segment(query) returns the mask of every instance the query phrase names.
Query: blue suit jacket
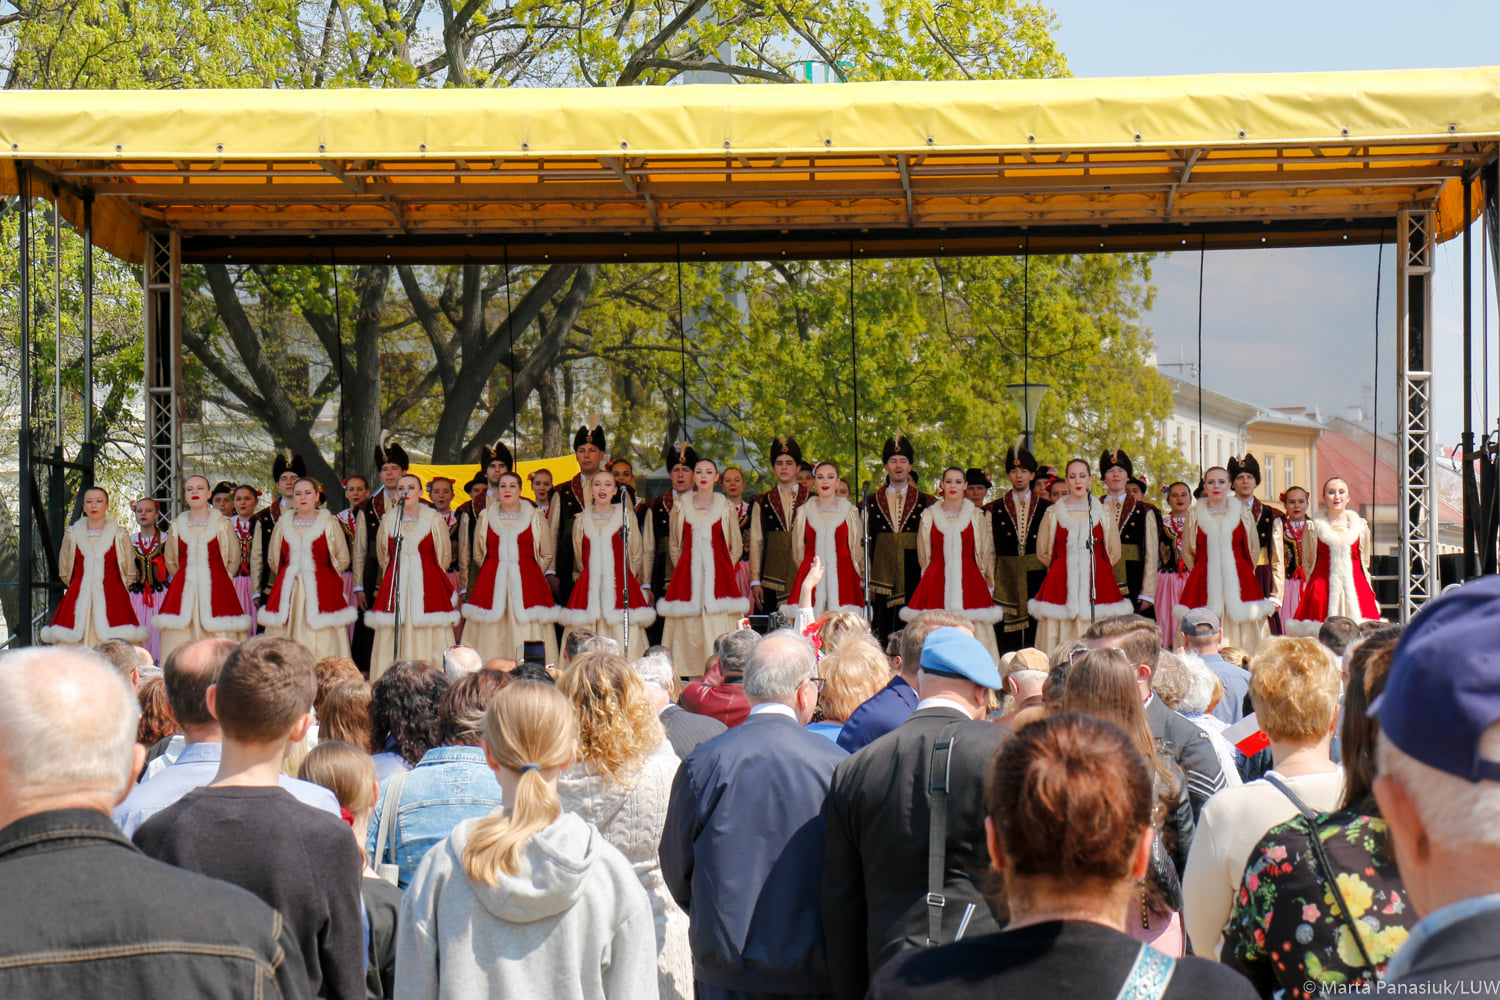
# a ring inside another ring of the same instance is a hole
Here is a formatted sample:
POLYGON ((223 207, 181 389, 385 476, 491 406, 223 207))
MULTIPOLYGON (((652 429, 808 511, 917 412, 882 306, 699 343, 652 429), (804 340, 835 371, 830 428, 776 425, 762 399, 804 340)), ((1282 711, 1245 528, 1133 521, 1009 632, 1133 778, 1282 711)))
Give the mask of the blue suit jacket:
POLYGON ((880 691, 858 706, 846 721, 838 739, 838 745, 852 754, 900 726, 915 710, 919 700, 917 690, 897 673, 880 691))
POLYGON ((691 916, 690 938, 696 979, 722 989, 746 992, 827 994, 831 991, 822 926, 821 890, 826 831, 825 800, 836 766, 848 755, 825 737, 805 730, 789 717, 761 713, 697 747, 683 762, 674 780, 660 851, 662 871, 672 895, 691 916))

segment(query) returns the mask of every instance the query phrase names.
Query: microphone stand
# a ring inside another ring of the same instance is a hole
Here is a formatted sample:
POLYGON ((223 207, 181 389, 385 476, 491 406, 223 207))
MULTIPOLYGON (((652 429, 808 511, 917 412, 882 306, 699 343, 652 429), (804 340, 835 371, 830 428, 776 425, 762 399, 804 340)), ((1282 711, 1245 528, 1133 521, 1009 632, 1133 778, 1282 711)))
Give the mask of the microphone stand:
POLYGON ((623 567, 621 575, 620 592, 622 615, 622 650, 624 655, 628 656, 630 623, 628 580, 630 574, 628 544, 629 538, 629 521, 634 517, 627 486, 620 485, 620 501, 622 521, 621 534, 621 560, 623 567))
POLYGON ((1087 498, 1086 519, 1086 546, 1089 568, 1089 588, 1090 620, 1092 626, 1096 620, 1096 583, 1095 576, 1096 568, 1093 512, 1094 508, 1094 498, 1090 494, 1087 498))
POLYGON ((393 536, 394 542, 392 585, 393 615, 394 628, 393 663, 401 662, 402 624, 402 594, 404 582, 402 576, 402 560, 404 533, 402 526, 405 501, 403 497, 395 511, 393 536))
POLYGON ((873 622, 873 610, 870 594, 870 519, 873 502, 872 493, 873 480, 867 480, 864 484, 864 515, 861 519, 863 532, 863 559, 864 563, 862 581, 864 611, 867 621, 873 622))

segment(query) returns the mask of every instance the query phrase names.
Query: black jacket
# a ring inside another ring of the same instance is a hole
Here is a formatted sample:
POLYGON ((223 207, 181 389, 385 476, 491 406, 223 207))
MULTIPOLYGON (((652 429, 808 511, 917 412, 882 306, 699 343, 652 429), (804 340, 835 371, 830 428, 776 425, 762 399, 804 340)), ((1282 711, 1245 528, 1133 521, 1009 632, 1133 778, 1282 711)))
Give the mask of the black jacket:
POLYGON ((1216 753, 1205 732, 1191 721, 1166 706, 1159 697, 1153 697, 1146 706, 1147 722, 1158 747, 1170 753, 1185 778, 1194 821, 1196 822, 1203 805, 1209 797, 1225 787, 1225 778, 1216 753))
POLYGON ((950 756, 942 940, 952 942, 968 905, 973 904, 966 937, 994 933, 1000 928, 980 886, 990 866, 985 837, 983 792, 987 768, 1010 730, 995 723, 971 720, 956 709, 930 708, 917 711, 893 731, 872 742, 838 767, 829 796, 828 835, 823 884, 823 918, 835 993, 841 1000, 863 998, 872 974, 903 950, 926 945, 928 929, 928 881, 931 759, 934 745, 949 723, 961 719, 950 756))
POLYGON ((0 908, 0 996, 20 998, 82 997, 147 998, 198 996, 222 998, 307 998, 311 993, 297 945, 276 911, 245 890, 147 858, 123 836, 107 815, 85 808, 38 813, 16 821, 0 831, 0 880, 8 904, 0 908))
POLYGON ((1490 991, 1500 979, 1500 912, 1492 911, 1468 917, 1441 929, 1420 943, 1405 973, 1390 981, 1395 995, 1403 991, 1413 994, 1440 995, 1448 992, 1476 994, 1490 991))
POLYGON ((674 704, 670 704, 658 714, 667 737, 678 757, 684 760, 700 744, 725 732, 727 726, 718 719, 690 712, 674 704))
POLYGON ((746 722, 699 746, 682 763, 674 780, 660 848, 661 871, 672 895, 691 917, 690 936, 695 978, 710 986, 743 993, 826 994, 831 990, 823 940, 820 897, 825 831, 825 802, 836 765, 848 755, 827 738, 804 729, 793 719, 775 714, 752 714, 746 722))

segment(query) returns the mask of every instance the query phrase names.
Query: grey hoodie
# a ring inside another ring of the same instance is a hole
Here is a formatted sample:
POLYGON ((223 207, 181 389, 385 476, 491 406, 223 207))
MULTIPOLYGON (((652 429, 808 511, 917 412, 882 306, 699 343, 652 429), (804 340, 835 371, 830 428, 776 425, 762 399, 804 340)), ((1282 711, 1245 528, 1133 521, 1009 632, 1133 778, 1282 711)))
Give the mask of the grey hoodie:
POLYGON ((465 820, 423 859, 405 893, 397 936, 395 1000, 494 997, 563 1000, 649 1000, 657 995, 656 942, 649 899, 627 860, 585 820, 565 812, 528 841, 516 876, 501 874, 495 886, 475 885, 466 875, 460 858, 475 820, 465 820))

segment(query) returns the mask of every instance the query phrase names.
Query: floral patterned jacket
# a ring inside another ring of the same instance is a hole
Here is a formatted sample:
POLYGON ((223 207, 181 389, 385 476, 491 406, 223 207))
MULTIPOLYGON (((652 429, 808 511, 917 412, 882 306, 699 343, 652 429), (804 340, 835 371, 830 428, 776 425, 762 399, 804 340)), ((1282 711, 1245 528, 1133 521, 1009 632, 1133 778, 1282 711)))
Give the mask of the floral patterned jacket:
MULTIPOLYGON (((1311 998, 1328 989, 1372 980, 1312 849, 1307 821, 1300 816, 1270 829, 1253 851, 1226 927, 1220 961, 1244 974, 1264 997, 1311 998)), ((1387 827, 1372 798, 1355 806, 1319 817, 1317 831, 1372 961, 1381 973, 1419 918, 1409 905, 1389 842, 1387 827)))

